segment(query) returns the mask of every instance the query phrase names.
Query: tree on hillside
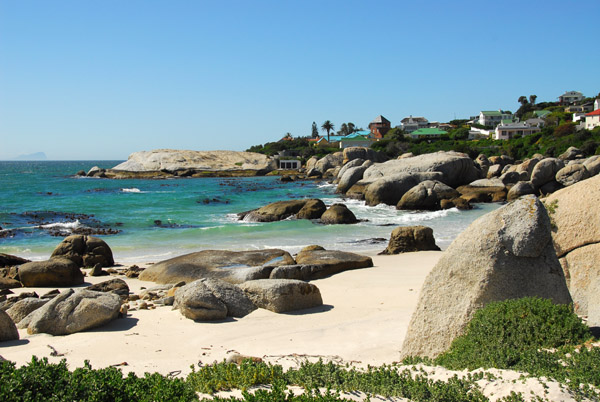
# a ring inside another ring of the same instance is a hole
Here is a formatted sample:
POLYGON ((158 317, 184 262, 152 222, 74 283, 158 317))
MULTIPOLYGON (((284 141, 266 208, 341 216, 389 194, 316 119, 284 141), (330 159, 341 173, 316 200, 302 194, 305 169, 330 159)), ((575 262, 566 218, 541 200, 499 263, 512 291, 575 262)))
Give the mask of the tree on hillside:
POLYGON ((518 102, 523 106, 528 103, 527 97, 525 96, 521 96, 518 98, 518 102))
POLYGON ((318 136, 318 129, 316 123, 317 122, 313 122, 312 124, 312 128, 311 137, 313 138, 317 138, 318 136))
POLYGON ((332 123, 328 120, 327 120, 322 124, 321 128, 322 130, 327 132, 327 140, 329 143, 330 137, 330 131, 334 130, 334 124, 332 123))
POLYGON ((533 104, 531 105, 535 104, 537 97, 537 95, 530 95, 529 98, 529 103, 533 104))

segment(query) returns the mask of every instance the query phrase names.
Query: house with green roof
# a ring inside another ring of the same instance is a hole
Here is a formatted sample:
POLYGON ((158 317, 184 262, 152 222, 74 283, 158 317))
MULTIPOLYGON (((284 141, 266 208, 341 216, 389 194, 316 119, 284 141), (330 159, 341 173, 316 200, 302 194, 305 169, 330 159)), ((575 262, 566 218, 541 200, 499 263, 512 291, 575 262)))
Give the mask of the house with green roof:
POLYGON ((478 118, 479 124, 488 127, 495 127, 500 124, 501 124, 503 120, 508 120, 513 121, 513 115, 510 113, 506 113, 500 110, 496 111, 481 111, 478 118))
POLYGON ((366 132, 369 134, 361 134, 361 132, 356 132, 343 137, 340 141, 340 148, 343 149, 351 147, 370 147, 374 139, 369 138, 370 132, 366 132))
POLYGON ((422 128, 417 130, 416 130, 409 134, 411 138, 415 139, 418 138, 424 138, 435 139, 440 138, 442 134, 447 134, 447 132, 443 130, 441 130, 437 128, 422 128))
POLYGON ((546 110, 536 110, 535 109, 534 114, 536 118, 540 118, 542 119, 546 117, 550 114, 550 111, 546 110))

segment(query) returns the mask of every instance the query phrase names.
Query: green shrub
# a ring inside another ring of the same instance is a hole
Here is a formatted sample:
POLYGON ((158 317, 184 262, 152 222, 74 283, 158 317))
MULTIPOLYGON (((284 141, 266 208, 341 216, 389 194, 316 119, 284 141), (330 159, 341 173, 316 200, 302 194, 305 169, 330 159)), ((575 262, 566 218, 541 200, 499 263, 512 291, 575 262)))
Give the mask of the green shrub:
POLYGON ((144 377, 137 377, 133 372, 124 377, 119 369, 112 367, 97 370, 93 370, 86 361, 85 367, 69 372, 65 359, 58 364, 48 363, 48 358, 38 359, 34 356, 29 364, 16 369, 14 363, 7 361, 0 362, 0 400, 4 402, 21 401, 93 401, 98 402, 107 401, 191 401, 198 400, 194 390, 184 380, 165 377, 157 373, 151 374, 146 373, 144 377))
POLYGON ((451 368, 461 369, 466 368, 473 369, 481 367, 511 368, 519 366, 521 362, 539 358, 537 354, 540 349, 549 349, 581 343, 591 338, 590 331, 573 312, 572 307, 567 305, 555 305, 550 300, 537 298, 524 298, 491 303, 476 312, 468 326, 465 334, 455 339, 448 351, 437 358, 435 363, 451 368))

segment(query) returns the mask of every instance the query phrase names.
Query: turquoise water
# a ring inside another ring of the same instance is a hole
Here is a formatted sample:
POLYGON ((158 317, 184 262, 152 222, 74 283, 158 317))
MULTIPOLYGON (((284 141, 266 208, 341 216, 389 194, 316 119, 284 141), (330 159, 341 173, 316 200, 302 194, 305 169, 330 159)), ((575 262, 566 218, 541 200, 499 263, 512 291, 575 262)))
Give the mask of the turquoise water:
POLYGON ((184 178, 164 180, 112 180, 74 176, 78 170, 88 171, 93 165, 105 168, 116 166, 120 161, 46 161, 42 162, 0 162, 0 235, 0 252, 37 260, 48 258, 54 248, 73 228, 90 227, 108 229, 119 233, 101 236, 111 247, 118 263, 153 262, 191 252, 207 249, 247 250, 277 247, 295 253, 306 245, 319 244, 326 248, 358 252, 370 252, 383 250, 394 226, 422 224, 433 228, 438 245, 444 248, 477 217, 499 206, 495 204, 482 204, 470 211, 406 212, 387 206, 368 207, 356 200, 343 200, 334 193, 335 187, 324 182, 305 182, 281 183, 277 177, 235 178, 184 178), (237 220, 237 213, 260 207, 271 202, 294 198, 321 198, 329 205, 336 202, 345 202, 358 218, 367 221, 354 225, 323 225, 305 220, 288 220, 270 223, 250 223, 237 220))

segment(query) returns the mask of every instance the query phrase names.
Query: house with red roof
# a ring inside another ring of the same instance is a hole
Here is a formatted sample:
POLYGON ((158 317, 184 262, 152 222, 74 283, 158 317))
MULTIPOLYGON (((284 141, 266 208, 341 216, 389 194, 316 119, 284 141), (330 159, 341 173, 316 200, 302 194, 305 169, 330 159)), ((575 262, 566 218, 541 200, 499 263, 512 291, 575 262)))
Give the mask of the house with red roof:
POLYGON ((594 111, 586 114, 585 117, 585 129, 590 130, 594 129, 596 127, 600 127, 600 109, 598 109, 594 111))

